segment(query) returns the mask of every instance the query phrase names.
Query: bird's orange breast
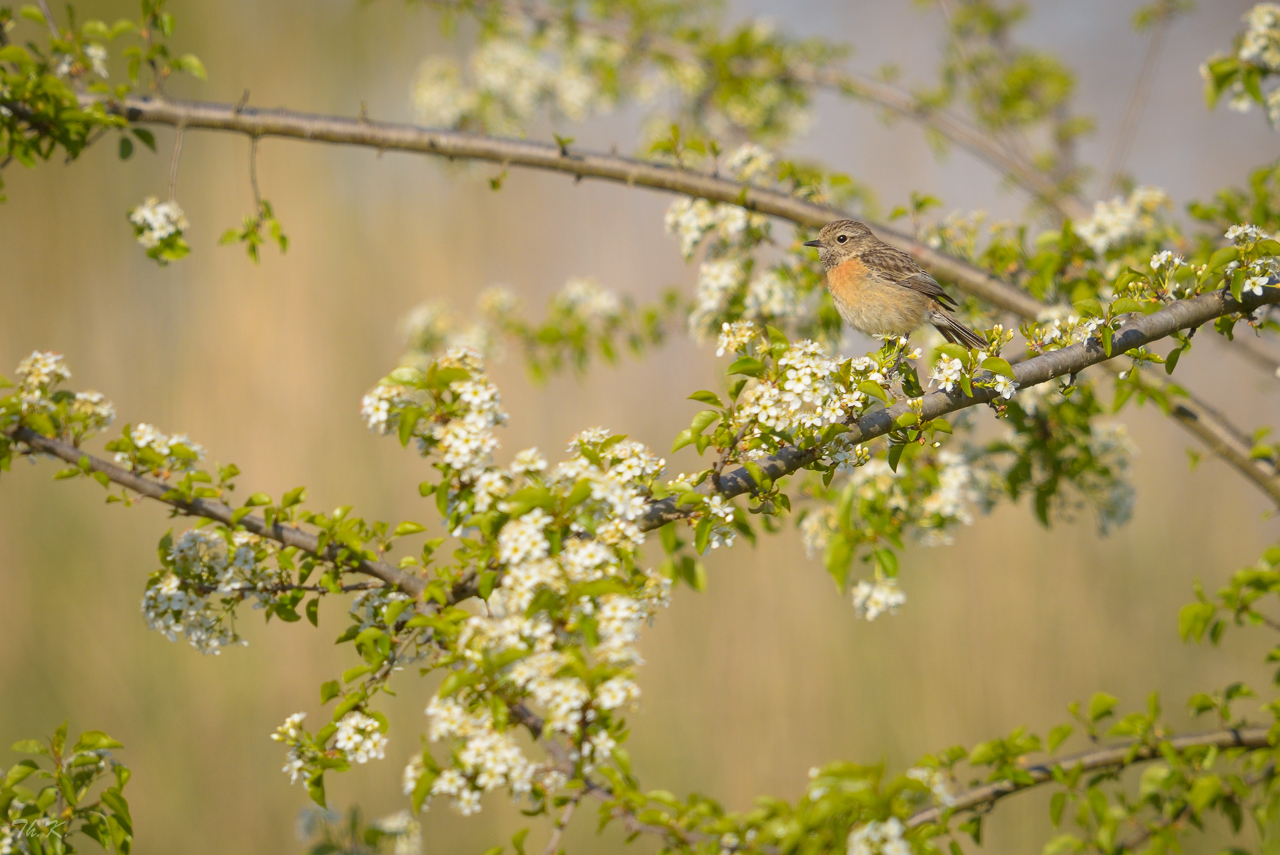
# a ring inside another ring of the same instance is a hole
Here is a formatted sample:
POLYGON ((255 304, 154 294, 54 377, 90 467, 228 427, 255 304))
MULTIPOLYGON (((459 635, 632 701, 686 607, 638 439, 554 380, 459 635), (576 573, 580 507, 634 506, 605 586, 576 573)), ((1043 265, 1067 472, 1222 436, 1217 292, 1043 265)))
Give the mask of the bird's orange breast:
POLYGON ((870 271, 860 258, 855 256, 847 259, 827 272, 827 284, 831 292, 836 299, 853 299, 857 293, 869 285, 870 271))
POLYGON ((863 332, 872 335, 908 335, 923 322, 929 299, 920 293, 879 276, 859 258, 852 256, 827 272, 827 285, 837 309, 846 323, 863 332))

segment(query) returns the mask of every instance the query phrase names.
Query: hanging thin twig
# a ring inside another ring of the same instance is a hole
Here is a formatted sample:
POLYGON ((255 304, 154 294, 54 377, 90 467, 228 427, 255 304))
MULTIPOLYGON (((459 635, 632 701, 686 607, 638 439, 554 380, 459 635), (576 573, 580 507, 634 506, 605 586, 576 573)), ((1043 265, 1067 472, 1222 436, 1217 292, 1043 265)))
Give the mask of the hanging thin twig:
POLYGON ((178 169, 183 142, 184 132, 184 125, 180 123, 176 127, 175 142, 171 160, 169 179, 168 196, 169 201, 176 201, 176 186, 178 169))

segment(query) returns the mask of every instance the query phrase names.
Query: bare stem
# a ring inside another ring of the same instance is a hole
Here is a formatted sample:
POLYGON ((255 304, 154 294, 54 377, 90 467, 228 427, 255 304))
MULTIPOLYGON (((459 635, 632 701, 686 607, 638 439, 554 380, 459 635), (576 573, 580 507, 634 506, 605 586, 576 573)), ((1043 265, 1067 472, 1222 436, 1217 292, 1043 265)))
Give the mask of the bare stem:
POLYGON ((1229 729, 1168 739, 1157 743, 1127 743, 1069 756, 1053 762, 1047 762, 1024 768, 1030 783, 1016 783, 1006 780, 970 789, 956 797, 950 805, 921 810, 905 821, 908 828, 938 822, 958 812, 986 809, 1003 798, 1053 780, 1055 768, 1068 771, 1078 767, 1085 771, 1124 767, 1162 757, 1160 746, 1166 743, 1178 752, 1194 747, 1241 748, 1269 748, 1269 729, 1263 726, 1243 729, 1229 729))

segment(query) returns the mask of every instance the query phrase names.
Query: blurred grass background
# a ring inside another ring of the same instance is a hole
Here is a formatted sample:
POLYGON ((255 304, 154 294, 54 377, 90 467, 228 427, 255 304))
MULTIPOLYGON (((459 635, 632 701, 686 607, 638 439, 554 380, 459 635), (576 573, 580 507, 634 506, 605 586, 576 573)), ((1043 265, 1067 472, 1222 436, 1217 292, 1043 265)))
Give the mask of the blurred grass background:
MULTIPOLYGON (((464 313, 483 286, 505 282, 536 308, 571 275, 589 275, 641 301, 695 277, 660 227, 668 197, 516 171, 496 194, 480 179, 495 170, 452 168, 429 159, 272 140, 261 143, 258 176, 293 242, 286 257, 268 249, 259 268, 215 240, 251 207, 244 137, 187 133, 177 193, 191 221, 192 257, 159 270, 134 243, 124 213, 147 195, 165 195, 172 132, 158 130, 160 155, 141 152, 123 164, 105 143, 73 164, 5 170, 9 201, 0 207, 0 372, 37 347, 67 353, 77 388, 96 388, 116 402, 121 420, 187 432, 218 460, 241 465, 241 490, 279 494, 302 483, 318 508, 349 504, 371 519, 430 518, 415 491, 424 464, 362 427, 358 399, 398 358, 397 318, 422 299, 444 300, 464 313)), ((1175 618, 1197 578, 1212 588, 1275 539, 1276 526, 1255 490, 1212 459, 1188 474, 1186 436, 1156 412, 1126 415, 1136 444, 1137 513, 1129 526, 1101 540, 1088 519, 1044 532, 1024 504, 981 519, 947 548, 910 550, 903 561, 908 605, 898 617, 861 623, 792 534, 714 554, 705 595, 682 589, 642 642, 644 699, 629 746, 645 786, 713 794, 742 810, 760 793, 795 799, 811 766, 839 758, 902 767, 928 751, 991 738, 1023 725, 1043 733, 1066 717, 1065 704, 1105 689, 1136 709, 1156 690, 1181 724, 1187 694, 1243 678, 1265 687, 1260 640, 1230 638, 1220 651, 1180 645, 1175 618)), ((247 623, 250 646, 206 659, 147 630, 137 606, 167 520, 159 507, 105 507, 92 484, 52 484, 53 466, 20 464, 0 482, 0 743, 46 733, 68 716, 74 729, 101 728, 125 742, 139 853, 299 852, 292 825, 306 794, 279 773, 283 753, 267 737, 288 713, 318 710, 318 685, 347 664, 331 641, 346 619, 330 604, 320 626, 247 623)), ((446 48, 431 16, 397 2, 174 2, 177 47, 203 58, 211 81, 174 86, 175 95, 272 106, 408 120, 411 75, 427 53, 446 48)), ((1278 150, 1259 115, 1205 114, 1197 64, 1228 45, 1250 3, 1219 0, 1173 26, 1128 166, 1140 182, 1164 186, 1179 203, 1237 182, 1278 150)), ((683 394, 717 382, 714 357, 679 338, 643 362, 628 360, 532 387, 515 357, 492 368, 511 416, 504 452, 536 444, 555 458, 573 432, 601 423, 665 450, 696 408, 683 394)), ((867 108, 823 98, 798 153, 818 157, 875 187, 886 209, 916 190, 938 194, 952 208, 1017 216, 1024 203, 962 151, 938 163, 913 125, 882 126, 867 108)), ((1034 3, 1026 40, 1058 51, 1080 72, 1078 101, 1100 123, 1082 157, 1105 163, 1145 44, 1127 28, 1135 2, 1034 3)), ((771 14, 783 28, 852 41, 860 69, 891 61, 926 76, 940 38, 937 19, 905 2, 851 3, 734 3, 731 14, 771 14)), ((328 782, 333 807, 357 801, 374 817, 400 810, 399 769, 416 744, 431 686, 406 679, 388 711, 394 722, 388 759, 328 782)), ((1200 341, 1179 375, 1248 429, 1275 419, 1280 385, 1210 341, 1200 341)), ((426 852, 480 851, 509 837, 522 819, 502 798, 489 798, 480 817, 462 821, 440 806, 424 816, 426 852)), ((1036 795, 1013 800, 988 820, 986 852, 1037 852, 1050 831, 1036 795)), ((631 115, 573 129, 582 146, 632 145, 631 115)), ((620 834, 595 841, 591 820, 581 815, 569 851, 617 851, 620 834)), ((108 18, 133 11, 130 4, 83 2, 80 14, 108 18)))

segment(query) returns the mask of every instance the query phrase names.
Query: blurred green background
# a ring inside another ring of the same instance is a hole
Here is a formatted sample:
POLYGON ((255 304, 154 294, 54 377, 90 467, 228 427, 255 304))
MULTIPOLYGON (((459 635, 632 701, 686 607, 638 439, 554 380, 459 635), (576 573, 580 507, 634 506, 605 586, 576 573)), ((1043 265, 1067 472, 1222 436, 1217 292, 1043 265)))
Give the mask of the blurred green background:
MULTIPOLYGON (((0 207, 0 372, 37 347, 67 354, 77 388, 97 388, 117 403, 121 423, 147 421, 205 444, 214 459, 242 467, 241 490, 279 493, 303 483, 318 508, 350 503, 367 518, 429 518, 415 490, 425 464, 362 427, 358 400, 399 357, 396 320, 422 299, 444 300, 464 313, 483 286, 504 282, 537 307, 571 275, 589 275, 640 301, 695 279, 660 226, 668 197, 516 171, 497 194, 483 181, 494 169, 266 139, 259 151, 259 178, 293 242, 286 257, 268 248, 259 267, 215 240, 251 208, 246 138, 205 132, 187 134, 178 185, 194 254, 159 270, 133 241, 124 213, 146 195, 165 195, 172 132, 159 129, 160 153, 120 163, 104 144, 71 165, 5 170, 9 201, 0 207)), ((836 759, 904 765, 946 745, 982 741, 1024 724, 1041 733, 1065 718, 1066 703, 1104 689, 1135 708, 1157 689, 1179 723, 1187 694, 1242 678, 1266 685, 1260 646, 1233 639, 1218 651, 1180 645, 1175 616, 1198 578, 1213 587, 1275 539, 1276 526, 1255 490, 1212 459, 1188 473, 1186 435, 1154 411, 1127 415, 1136 444, 1137 511, 1131 525, 1102 540, 1088 518, 1045 532, 1023 505, 980 519, 948 548, 910 549, 903 563, 908 606, 896 617, 861 623, 793 533, 712 555, 707 593, 681 591, 642 642, 644 700, 629 745, 644 786, 708 792, 741 809, 760 793, 795 799, 811 766, 836 759)), ((282 751, 267 737, 288 713, 318 710, 318 686, 347 663, 331 641, 346 619, 329 605, 320 626, 247 623, 250 646, 207 658, 146 630, 138 606, 158 538, 170 524, 160 507, 107 508, 93 485, 51 483, 56 466, 19 464, 0 484, 0 743, 46 733, 68 716, 73 729, 102 728, 125 743, 139 852, 299 852, 293 826, 306 794, 281 775, 282 751)), ((413 70, 430 51, 447 50, 432 16, 396 1, 174 2, 177 48, 202 57, 211 80, 174 86, 173 95, 271 106, 407 120, 413 70)), ((1249 168, 1277 156, 1276 140, 1258 114, 1205 113, 1197 64, 1229 43, 1249 3, 1217 0, 1172 28, 1128 166, 1140 182, 1164 186, 1179 203, 1244 179, 1249 168)), ((492 368, 511 416, 504 453, 535 444, 555 458, 573 432, 601 423, 665 450, 696 408, 684 395, 717 382, 712 354, 678 338, 644 362, 629 360, 533 386, 515 357, 492 368)), ((1017 215, 1024 200, 999 191, 993 174, 960 151, 938 163, 913 125, 883 126, 867 108, 821 99, 812 132, 795 148, 870 183, 887 209, 917 190, 941 196, 950 208, 1017 215)), ((1135 2, 1034 3, 1026 40, 1058 51, 1080 71, 1078 102, 1100 125, 1081 151, 1087 161, 1104 164, 1145 45, 1127 26, 1135 2)), ((755 2, 728 11, 772 15, 780 26, 853 42, 859 69, 894 60, 913 74, 929 74, 940 37, 937 18, 908 3, 755 2)), ((417 742, 431 685, 402 681, 387 759, 329 781, 331 805, 359 802, 374 817, 400 810, 400 769, 417 742)), ((1248 429, 1276 418, 1280 386, 1213 342, 1201 340, 1179 375, 1248 429)), ((502 797, 489 797, 480 816, 463 821, 440 806, 424 815, 426 852, 480 851, 509 837, 522 819, 502 797)), ((1037 852, 1050 832, 1036 795, 1015 798, 988 821, 987 852, 1037 852)), ((631 148, 635 116, 626 114, 572 130, 582 146, 631 148)), ((593 839, 593 821, 581 815, 569 851, 617 851, 622 835, 593 839)), ((84 2, 81 13, 110 19, 133 10, 129 4, 84 2)))

